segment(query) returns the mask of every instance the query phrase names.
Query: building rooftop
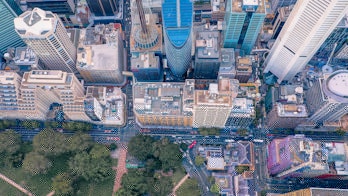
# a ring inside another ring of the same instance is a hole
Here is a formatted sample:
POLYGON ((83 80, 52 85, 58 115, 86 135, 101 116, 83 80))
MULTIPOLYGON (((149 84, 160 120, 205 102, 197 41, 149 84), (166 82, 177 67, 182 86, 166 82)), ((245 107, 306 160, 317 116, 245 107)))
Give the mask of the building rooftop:
POLYGON ((265 13, 265 9, 264 0, 235 0, 233 1, 232 2, 232 12, 244 12, 242 11, 248 12, 265 13))
POLYGON ((348 195, 348 190, 346 189, 342 189, 326 188, 310 188, 311 196, 318 196, 316 195, 325 196, 339 196, 348 195))
POLYGON ((15 72, 0 71, 0 84, 14 84, 16 78, 20 76, 15 72))
POLYGON ((133 56, 132 55, 131 62, 131 69, 143 69, 154 68, 158 69, 160 65, 159 62, 159 57, 155 56, 156 55, 152 52, 148 53, 141 53, 137 58, 133 58, 133 56))
POLYGON ((192 104, 192 102, 182 102, 188 99, 183 95, 184 87, 185 83, 144 83, 138 82, 135 84, 133 84, 134 100, 134 109, 136 113, 143 114, 166 115, 192 115, 192 113, 187 113, 187 111, 184 111, 183 108, 192 107, 185 104, 192 104))
POLYGON ((215 59, 219 59, 220 57, 220 48, 219 50, 220 41, 219 32, 217 31, 205 31, 201 32, 198 32, 196 40, 196 44, 197 54, 198 59, 211 59, 211 58, 215 59))
POLYGON ((38 8, 35 8, 31 11, 27 11, 22 14, 16 18, 14 19, 14 23, 16 31, 22 36, 36 36, 45 37, 47 33, 55 30, 55 27, 58 21, 58 19, 56 15, 49 11, 45 11, 38 8))
POLYGON ((326 96, 339 102, 343 102, 347 103, 348 101, 348 90, 347 92, 348 84, 348 71, 346 70, 340 70, 330 74, 324 74, 323 90, 326 95, 326 96))
MULTIPOLYGON (((30 84, 30 83, 40 85, 44 85, 50 88, 52 88, 48 85, 55 85, 59 84, 64 85, 70 85, 74 76, 73 74, 64 72, 59 70, 43 70, 41 71, 33 71, 24 73, 22 80, 22 85, 25 84, 30 84)), ((33 88, 37 88, 36 87, 35 85, 31 87, 33 88)))
POLYGON ((277 103, 277 110, 278 116, 283 117, 308 117, 308 112, 305 104, 285 104, 277 103))
POLYGON ((214 83, 210 83, 209 88, 209 90, 196 90, 195 93, 195 104, 198 105, 202 105, 221 106, 231 106, 232 104, 232 92, 231 94, 227 94, 219 92, 218 85, 219 84, 214 83))
POLYGON ((246 114, 255 115, 255 112, 253 100, 245 98, 237 98, 233 99, 233 107, 231 112, 231 116, 232 114, 234 115, 238 113, 242 114, 246 114))
POLYGON ((28 47, 17 47, 15 51, 15 55, 14 59, 13 59, 16 65, 26 64, 25 65, 36 63, 38 62, 38 59, 33 51, 28 47))
POLYGON ((225 169, 225 165, 226 165, 223 157, 207 157, 207 169, 210 170, 223 170, 225 169))

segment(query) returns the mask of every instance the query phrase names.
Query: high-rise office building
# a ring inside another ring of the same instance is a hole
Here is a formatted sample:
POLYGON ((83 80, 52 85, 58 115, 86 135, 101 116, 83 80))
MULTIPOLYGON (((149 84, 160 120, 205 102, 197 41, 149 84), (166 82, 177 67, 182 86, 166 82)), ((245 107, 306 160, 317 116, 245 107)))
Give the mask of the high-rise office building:
POLYGON ((156 57, 153 51, 148 53, 136 53, 132 54, 131 63, 131 69, 137 81, 141 82, 148 81, 162 81, 163 77, 162 70, 160 63, 160 59, 157 55, 156 57))
POLYGON ((18 34, 23 40, 27 44, 49 69, 56 70, 60 70, 68 72, 77 72, 76 67, 76 49, 71 41, 63 24, 60 20, 57 15, 51 12, 42 10, 38 8, 35 8, 31 11, 27 11, 18 17, 14 19, 15 28, 18 34))
POLYGON ((272 39, 276 39, 281 31, 292 10, 293 9, 293 5, 290 6, 282 7, 279 8, 274 17, 271 24, 272 24, 272 28, 273 32, 272 39))
POLYGON ((192 40, 192 20, 193 8, 192 1, 188 0, 165 0, 162 5, 162 10, 164 38, 166 56, 168 61, 168 65, 172 73, 176 76, 180 78, 185 74, 187 70, 190 65, 191 60, 192 40))
POLYGON ((264 21, 266 15, 265 10, 264 1, 244 0, 239 0, 231 1, 231 0, 227 2, 225 17, 225 25, 223 29, 224 36, 223 45, 226 48, 236 48, 244 50, 248 54, 250 53, 255 43, 264 21))
POLYGON ((217 127, 224 128, 233 106, 233 99, 238 95, 239 81, 232 79, 220 79, 218 84, 216 83, 210 83, 209 90, 195 90, 194 94, 193 117, 193 127, 217 127))
POLYGON ((275 13, 277 12, 279 8, 288 6, 293 5, 298 1, 296 0, 272 0, 271 3, 271 8, 274 14, 275 13))
POLYGON ((308 120, 310 122, 314 125, 319 126, 326 122, 336 122, 340 120, 344 115, 348 113, 348 94, 346 90, 348 78, 348 70, 339 70, 330 74, 324 74, 323 78, 320 78, 314 82, 312 87, 308 90, 307 95, 307 102, 308 108, 310 112, 310 116, 308 120))
POLYGON ((295 75, 303 69, 319 48, 341 20, 347 11, 348 9, 348 1, 344 0, 320 1, 305 0, 297 2, 294 7, 288 19, 273 46, 265 62, 266 67, 264 72, 270 72, 277 76, 279 84, 283 80, 287 81, 291 80, 295 75))
POLYGON ((234 79, 236 74, 235 63, 236 65, 235 54, 235 50, 232 48, 221 48, 221 64, 219 69, 218 78, 219 79, 223 78, 227 78, 234 79))
POLYGON ((193 67, 194 69, 194 78, 199 79, 217 79, 219 68, 221 63, 220 42, 220 33, 217 31, 203 31, 197 32, 196 43, 196 49, 195 62, 193 67))
POLYGON ((122 38, 121 33, 115 26, 120 25, 111 23, 107 25, 97 25, 93 28, 89 28, 81 30, 80 35, 79 50, 78 50, 76 67, 79 72, 85 81, 89 85, 117 85, 119 86, 125 83, 125 78, 122 72, 125 68, 126 63, 125 60, 125 51, 122 38))
POLYGON ((327 188, 323 188, 311 187, 313 188, 308 188, 294 191, 278 195, 281 196, 320 196, 341 196, 348 195, 348 190, 346 189, 341 189, 327 188))
POLYGON ((14 0, 0 0, 0 19, 1 17, 0 24, 0 58, 2 58, 5 53, 6 53, 8 48, 11 47, 16 47, 25 46, 25 44, 20 38, 14 29, 13 19, 15 18, 23 12, 21 10, 14 0))
POLYGON ((243 128, 247 128, 252 124, 256 114, 255 111, 254 106, 254 102, 252 99, 246 98, 236 98, 234 99, 233 100, 233 106, 230 114, 226 122, 225 126, 231 128, 238 129, 243 128))
POLYGON ((46 11, 50 11, 57 14, 73 14, 75 11, 75 1, 73 0, 26 0, 27 7, 32 9, 36 8, 36 7, 46 11))
POLYGON ((18 73, 12 72, 0 71, 0 109, 1 117, 10 118, 20 118, 20 113, 18 113, 18 101, 20 94, 20 87, 22 78, 17 74, 18 73))
POLYGON ((117 0, 87 0, 88 5, 92 13, 94 13, 95 16, 114 16, 118 11, 119 1, 117 0))

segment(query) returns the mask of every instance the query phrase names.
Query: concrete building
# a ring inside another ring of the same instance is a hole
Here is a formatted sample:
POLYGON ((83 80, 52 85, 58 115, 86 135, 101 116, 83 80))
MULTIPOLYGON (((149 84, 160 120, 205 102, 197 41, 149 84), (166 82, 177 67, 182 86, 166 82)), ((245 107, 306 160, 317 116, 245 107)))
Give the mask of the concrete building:
POLYGON ((278 83, 291 80, 297 73, 304 69, 309 61, 341 20, 348 10, 348 1, 344 0, 335 0, 323 3, 319 1, 304 0, 296 4, 295 5, 288 19, 273 46, 265 62, 266 67, 265 68, 264 73, 270 72, 278 78, 278 83))
POLYGON ((348 43, 345 43, 337 53, 335 57, 335 58, 340 59, 347 60, 348 58, 348 43))
POLYGON ((218 23, 219 21, 223 21, 224 19, 225 14, 226 10, 226 1, 224 0, 211 0, 212 8, 211 19, 210 21, 214 23, 218 23))
POLYGON ((164 38, 165 49, 166 57, 168 61, 168 65, 170 69, 174 76, 181 78, 186 72, 190 65, 191 61, 192 39, 192 22, 193 6, 191 1, 187 0, 165 0, 162 5, 162 11, 164 38))
POLYGON ((308 116, 308 111, 306 106, 304 102, 304 95, 302 86, 298 85, 282 85, 278 87, 272 87, 268 93, 266 97, 266 110, 267 114, 266 119, 266 126, 271 129, 278 128, 287 128, 294 129, 300 124, 306 121, 308 116))
POLYGON ((88 86, 86 93, 86 97, 84 101, 86 114, 94 121, 94 123, 106 125, 111 126, 121 126, 125 124, 126 120, 125 115, 126 117, 126 104, 125 106, 126 95, 122 92, 120 88, 114 87, 106 87, 88 86))
POLYGON ((212 12, 212 6, 210 0, 206 0, 204 1, 194 2, 193 5, 193 19, 194 23, 205 23, 210 21, 211 20, 212 12))
POLYGON ((236 62, 236 74, 235 79, 239 80, 240 83, 247 83, 251 77, 253 72, 253 62, 255 62, 255 56, 252 56, 248 55, 243 57, 239 56, 237 57, 236 62))
POLYGON ((0 0, 0 19, 1 17, 0 24, 1 28, 0 29, 0 58, 2 58, 5 53, 7 53, 8 48, 11 47, 21 47, 25 46, 25 44, 15 31, 13 22, 14 18, 18 17, 18 15, 22 14, 22 11, 15 1, 11 0, 0 0))
POLYGON ((27 7, 32 9, 36 8, 36 7, 46 11, 50 11, 57 14, 73 14, 75 11, 75 4, 74 0, 26 0, 27 7))
POLYGON ((218 79, 225 78, 235 79, 236 71, 235 65, 236 67, 235 53, 233 48, 221 48, 221 63, 218 74, 218 79))
POLYGON ((347 163, 347 144, 339 142, 327 142, 313 141, 309 138, 307 138, 303 135, 294 135, 296 136, 291 136, 281 139, 274 139, 268 146, 268 155, 267 166, 270 174, 282 178, 290 177, 319 178, 345 178, 348 174, 346 167, 347 163))
POLYGON ((194 71, 194 78, 199 79, 217 79, 218 74, 221 62, 220 43, 220 33, 217 31, 203 31, 197 33, 196 42, 195 46, 196 48, 195 62, 193 67, 194 71))
POLYGON ((233 105, 231 112, 226 122, 225 127, 236 129, 247 128, 252 124, 256 114, 255 112, 255 108, 254 103, 252 99, 244 98, 234 98, 233 101, 232 105, 233 105))
POLYGON ((17 33, 29 47, 33 50, 36 55, 40 58, 47 68, 54 70, 60 70, 65 71, 70 73, 77 72, 76 67, 76 49, 71 41, 63 24, 60 20, 57 15, 52 13, 48 11, 44 11, 38 8, 36 8, 31 11, 27 11, 22 14, 18 17, 14 19, 15 28, 17 33))
POLYGON ((20 118, 22 114, 18 112, 18 100, 20 96, 20 87, 21 79, 22 79, 17 73, 13 72, 0 71, 0 110, 1 116, 0 118, 15 119, 20 118))
POLYGON ((142 127, 161 126, 170 127, 168 126, 177 127, 191 127, 192 125, 193 114, 192 111, 192 106, 194 98, 194 82, 189 80, 184 83, 144 83, 138 82, 133 85, 133 107, 134 115, 137 121, 142 127))
POLYGON ((33 71, 24 73, 20 90, 21 96, 19 102, 19 112, 25 116, 25 118, 30 119, 45 120, 49 108, 52 103, 58 103, 63 105, 63 111, 70 120, 75 120, 90 121, 89 117, 85 114, 83 102, 84 96, 84 89, 82 85, 73 74, 55 70, 49 70, 45 71, 41 70, 39 71, 33 71))
POLYGON ((24 72, 34 70, 40 70, 45 69, 45 65, 42 62, 29 47, 17 47, 15 50, 15 55, 13 59, 16 66, 18 66, 18 68, 20 72, 24 72))
POLYGON ((281 196, 318 196, 316 195, 325 196, 339 196, 348 195, 348 190, 346 189, 338 189, 328 188, 324 188, 310 187, 312 188, 308 188, 294 191, 278 195, 281 196))
POLYGON ((131 69, 137 81, 141 82, 150 81, 162 81, 163 79, 163 74, 162 69, 160 64, 160 60, 159 56, 155 56, 155 52, 150 52, 148 53, 141 53, 133 54, 131 58, 131 69))
POLYGON ((81 30, 80 39, 80 43, 78 48, 77 61, 76 67, 79 72, 85 81, 87 85, 117 85, 119 86, 125 83, 125 78, 122 74, 122 72, 125 68, 126 64, 125 51, 121 34, 121 33, 116 27, 119 25, 111 23, 107 25, 97 25, 93 28, 90 28, 81 30))
POLYGON ((271 24, 272 24, 272 28, 273 32, 272 39, 276 39, 278 36, 283 27, 291 12, 294 6, 292 5, 284 7, 282 7, 278 8, 278 10, 275 14, 274 18, 271 24))
POLYGON ((233 106, 233 99, 237 96, 238 92, 239 83, 235 80, 225 79, 221 79, 218 84, 214 83, 210 83, 208 90, 195 90, 194 94, 193 117, 193 127, 217 127, 224 128, 233 106))
POLYGON ((224 36, 223 45, 226 48, 235 48, 244 50, 248 55, 253 48, 261 28, 266 15, 265 10, 264 4, 264 0, 260 1, 246 0, 237 0, 235 1, 227 1, 226 11, 225 18, 225 24, 223 32, 224 36))
POLYGON ((310 117, 308 118, 308 122, 315 126, 319 127, 328 122, 335 122, 339 121, 344 115, 348 113, 348 100, 347 96, 346 89, 348 75, 348 70, 339 70, 329 74, 325 74, 320 78, 314 81, 313 85, 306 94, 308 108, 310 113, 310 117))

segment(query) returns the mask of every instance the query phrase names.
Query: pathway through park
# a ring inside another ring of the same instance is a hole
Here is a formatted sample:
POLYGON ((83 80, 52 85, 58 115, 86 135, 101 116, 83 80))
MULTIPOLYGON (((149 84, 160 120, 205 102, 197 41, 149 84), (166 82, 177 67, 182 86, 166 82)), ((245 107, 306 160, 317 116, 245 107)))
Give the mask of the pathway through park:
POLYGON ((171 196, 175 196, 175 193, 180 186, 188 179, 189 175, 188 173, 187 175, 185 175, 173 189, 172 192, 171 196))
POLYGON ((115 180, 113 190, 113 194, 118 191, 121 186, 121 181, 123 174, 127 173, 126 164, 127 146, 124 144, 119 145, 121 146, 119 150, 118 164, 116 168, 112 168, 117 171, 116 172, 115 180))
POLYGON ((0 178, 4 180, 5 181, 19 190, 29 196, 33 196, 33 194, 27 190, 25 189, 21 186, 15 182, 4 175, 0 173, 0 178))

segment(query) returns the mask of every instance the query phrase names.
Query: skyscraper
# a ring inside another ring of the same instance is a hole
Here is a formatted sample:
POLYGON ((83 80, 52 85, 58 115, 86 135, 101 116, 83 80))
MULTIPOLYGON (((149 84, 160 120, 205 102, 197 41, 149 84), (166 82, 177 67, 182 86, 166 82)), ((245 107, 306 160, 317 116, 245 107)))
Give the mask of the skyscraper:
POLYGON ((271 8, 274 14, 275 13, 278 11, 278 8, 284 7, 288 6, 293 5, 298 1, 296 0, 272 0, 271 3, 271 8))
POLYGON ((22 13, 21 9, 19 7, 14 0, 0 0, 0 19, 1 17, 0 24, 0 58, 2 58, 3 54, 6 53, 8 48, 11 47, 16 47, 25 46, 25 44, 20 38, 14 29, 13 19, 22 13))
POLYGON ((87 0, 88 5, 91 11, 91 12, 95 14, 95 16, 114 16, 118 9, 118 0, 87 0))
POLYGON ((225 48, 236 48, 244 50, 248 54, 250 53, 256 41, 258 35, 262 26, 264 19, 266 15, 265 12, 264 1, 244 0, 229 0, 227 4, 225 17, 224 36, 223 44, 225 48))
POLYGON ((264 71, 273 73, 277 77, 279 83, 285 80, 290 80, 299 72, 303 69, 319 48, 344 16, 348 9, 348 0, 317 1, 307 0, 301 0, 295 5, 288 19, 273 46, 265 62, 266 67, 264 71))
POLYGON ((27 11, 18 17, 14 19, 15 28, 18 34, 27 44, 49 69, 60 70, 68 72, 77 72, 75 64, 76 60, 76 49, 71 41, 63 24, 60 20, 57 15, 51 12, 42 10, 38 8, 35 8, 31 11, 27 11))
POLYGON ((37 7, 46 11, 50 11, 57 14, 73 14, 75 11, 75 5, 74 0, 26 0, 27 4, 28 7, 33 9, 36 7, 37 7))
POLYGON ((190 64, 191 59, 192 39, 192 16, 193 12, 192 3, 190 0, 164 0, 162 7, 162 13, 164 29, 164 36, 165 50, 167 57, 169 67, 174 75, 178 77, 182 77, 187 70, 190 64))

